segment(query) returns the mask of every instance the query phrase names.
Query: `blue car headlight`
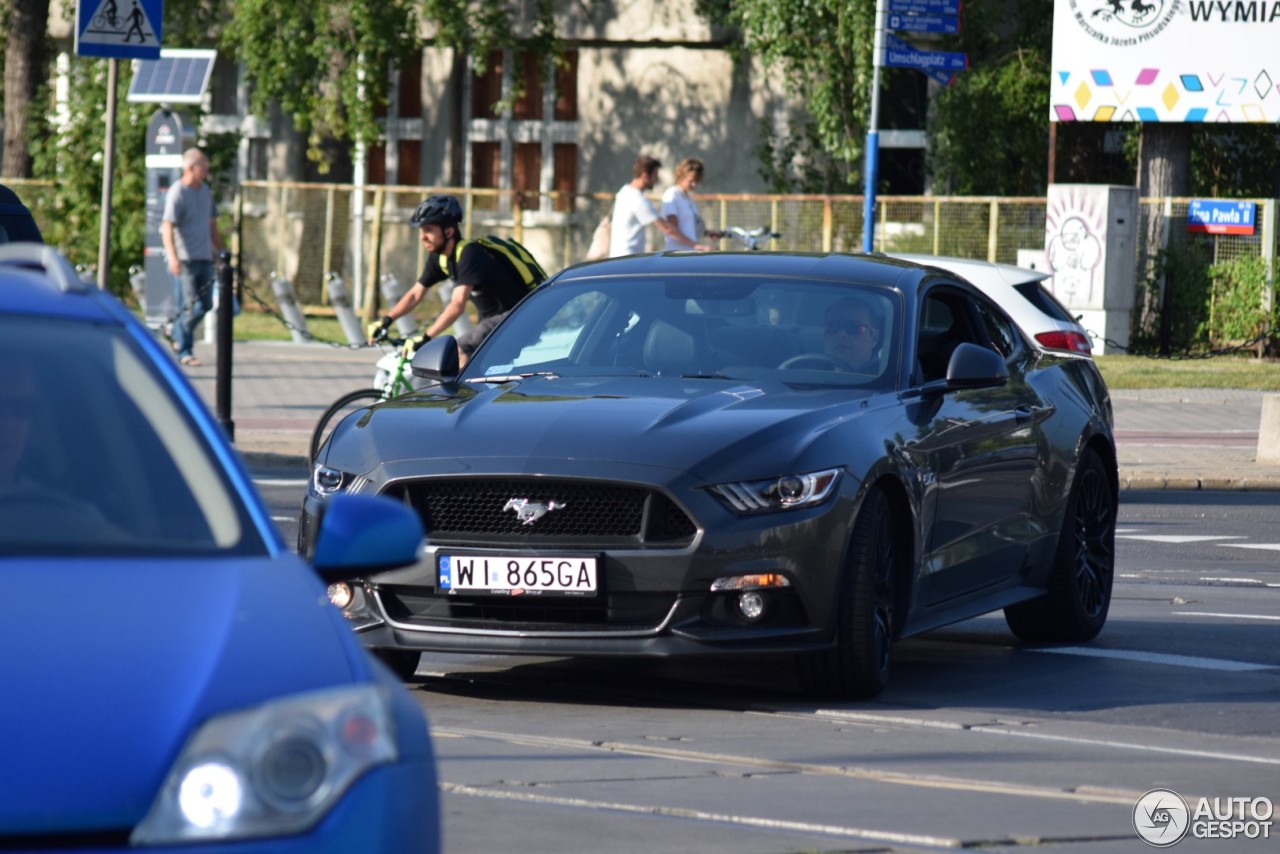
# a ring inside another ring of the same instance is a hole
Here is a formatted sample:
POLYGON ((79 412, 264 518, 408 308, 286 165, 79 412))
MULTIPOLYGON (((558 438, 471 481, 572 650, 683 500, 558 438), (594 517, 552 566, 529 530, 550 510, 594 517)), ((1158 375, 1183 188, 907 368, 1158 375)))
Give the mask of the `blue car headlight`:
POLYGON ((341 798, 355 780, 372 768, 398 759, 391 703, 383 689, 373 685, 358 685, 286 697, 255 708, 223 714, 206 722, 190 739, 174 764, 147 817, 133 830, 132 845, 164 845, 187 842, 268 837, 299 833, 316 824, 341 798))
POLYGON ((815 472, 782 476, 763 480, 733 482, 711 486, 710 491, 735 513, 743 515, 809 507, 822 503, 831 495, 839 481, 841 470, 837 468, 815 472))

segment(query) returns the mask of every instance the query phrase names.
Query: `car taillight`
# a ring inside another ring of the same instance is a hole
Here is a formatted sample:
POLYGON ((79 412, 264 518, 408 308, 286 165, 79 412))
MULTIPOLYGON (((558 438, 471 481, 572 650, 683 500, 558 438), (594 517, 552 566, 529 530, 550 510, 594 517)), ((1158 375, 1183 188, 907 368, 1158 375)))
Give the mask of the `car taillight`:
POLYGON ((1036 334, 1035 338, 1040 345, 1048 349, 1059 350, 1083 354, 1091 354, 1092 346, 1088 336, 1074 331, 1053 331, 1036 334))

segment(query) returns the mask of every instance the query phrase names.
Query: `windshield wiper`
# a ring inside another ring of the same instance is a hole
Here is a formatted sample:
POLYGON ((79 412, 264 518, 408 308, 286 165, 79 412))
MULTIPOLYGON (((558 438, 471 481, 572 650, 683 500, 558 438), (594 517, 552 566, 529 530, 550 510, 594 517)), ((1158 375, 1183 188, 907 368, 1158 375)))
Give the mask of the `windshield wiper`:
POLYGON ((494 376, 490 376, 468 379, 467 382, 472 383, 501 383, 536 377, 559 378, 560 374, 550 371, 540 371, 494 376))

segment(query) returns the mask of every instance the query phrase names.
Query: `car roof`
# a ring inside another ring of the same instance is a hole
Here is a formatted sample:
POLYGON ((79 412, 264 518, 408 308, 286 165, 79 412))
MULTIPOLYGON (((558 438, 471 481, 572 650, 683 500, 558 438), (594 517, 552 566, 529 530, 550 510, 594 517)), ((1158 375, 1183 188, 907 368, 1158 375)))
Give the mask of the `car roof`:
POLYGON ((81 319, 94 322, 110 322, 119 320, 106 301, 98 298, 101 294, 97 287, 81 279, 69 263, 55 248, 39 243, 20 242, 0 244, 0 313, 81 319))
POLYGON ((673 251, 634 255, 581 263, 567 268, 556 276, 556 280, 575 280, 599 276, 704 275, 708 274, 770 276, 820 279, 892 287, 913 291, 928 274, 927 268, 910 261, 875 255, 768 251, 711 252, 673 251))
POLYGON ((967 258, 909 253, 888 253, 888 257, 898 258, 927 266, 937 267, 959 275, 980 286, 988 282, 992 283, 1014 285, 1032 282, 1038 282, 1050 278, 1050 273, 1003 263, 967 258))

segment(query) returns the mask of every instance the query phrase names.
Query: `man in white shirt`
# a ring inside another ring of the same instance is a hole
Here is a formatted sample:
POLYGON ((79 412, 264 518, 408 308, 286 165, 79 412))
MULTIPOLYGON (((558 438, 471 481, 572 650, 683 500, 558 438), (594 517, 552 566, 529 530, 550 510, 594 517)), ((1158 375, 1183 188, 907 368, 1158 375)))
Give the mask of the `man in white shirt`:
POLYGON ((644 194, 656 185, 661 163, 654 158, 642 155, 635 160, 633 167, 633 179, 619 190, 616 196, 611 221, 610 258, 645 252, 645 229, 650 225, 656 225, 668 238, 685 247, 704 251, 712 248, 685 237, 669 220, 660 217, 653 205, 644 194))

